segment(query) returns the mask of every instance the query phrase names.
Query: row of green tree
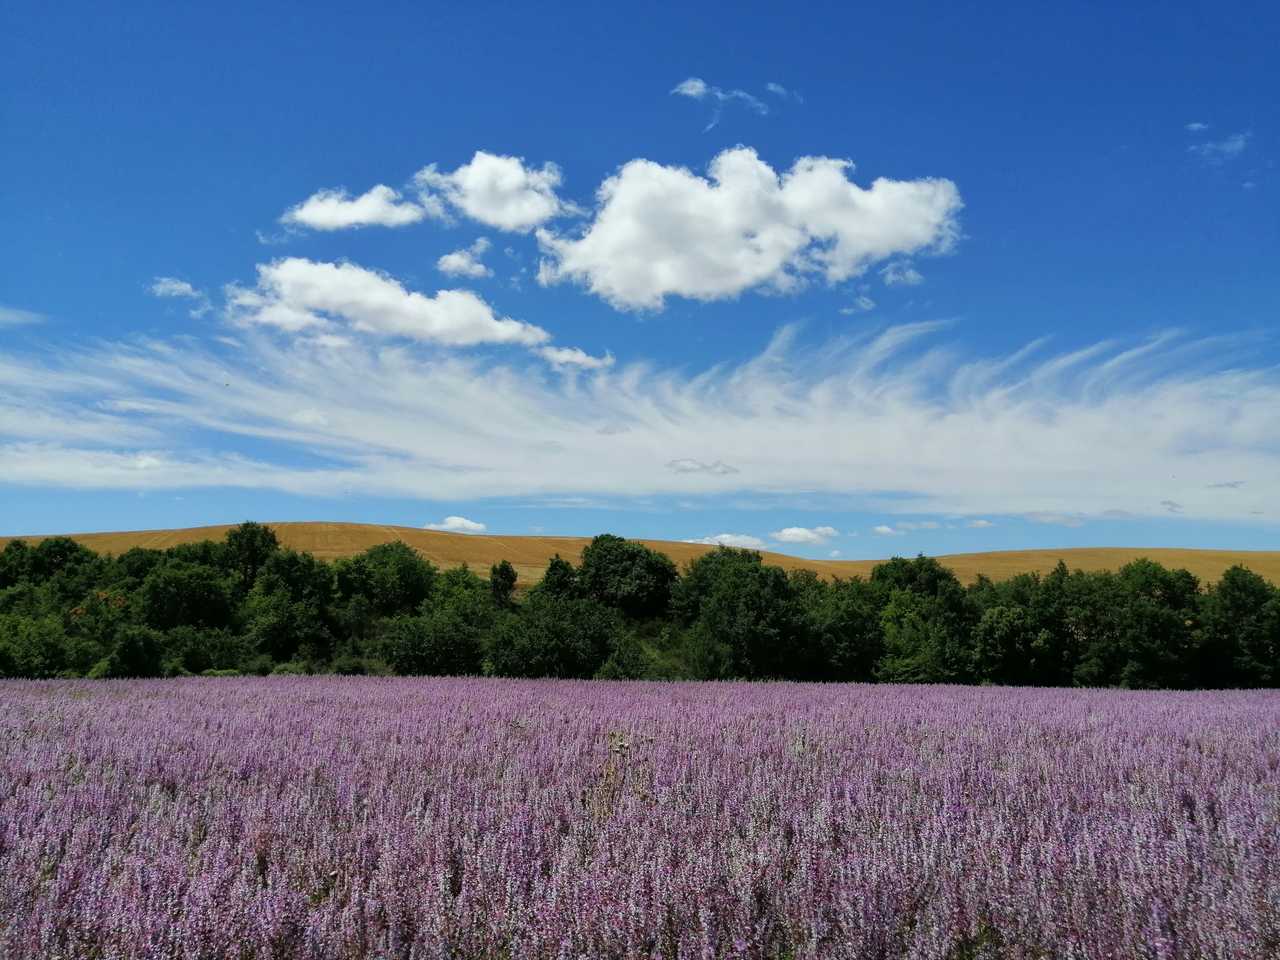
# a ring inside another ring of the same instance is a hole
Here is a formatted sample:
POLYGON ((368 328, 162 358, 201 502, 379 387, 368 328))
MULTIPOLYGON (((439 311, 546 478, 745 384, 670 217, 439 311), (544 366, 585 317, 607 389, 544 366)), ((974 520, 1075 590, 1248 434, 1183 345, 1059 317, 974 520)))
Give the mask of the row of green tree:
POLYGON ((723 678, 1105 686, 1140 688, 1251 687, 1280 685, 1280 589, 1239 566, 1207 588, 1189 573, 1142 559, 1113 572, 1055 571, 963 586, 949 570, 930 558, 894 559, 877 566, 868 579, 830 580, 765 564, 758 553, 719 547, 679 571, 668 557, 633 541, 602 534, 585 547, 577 566, 556 556, 541 582, 519 595, 515 570, 504 560, 484 578, 464 567, 441 571, 404 543, 388 543, 330 564, 280 546, 270 528, 249 522, 230 531, 225 540, 101 556, 66 538, 10 542, 0 554, 0 675, 14 677, 126 677, 313 672, 681 679, 723 678))

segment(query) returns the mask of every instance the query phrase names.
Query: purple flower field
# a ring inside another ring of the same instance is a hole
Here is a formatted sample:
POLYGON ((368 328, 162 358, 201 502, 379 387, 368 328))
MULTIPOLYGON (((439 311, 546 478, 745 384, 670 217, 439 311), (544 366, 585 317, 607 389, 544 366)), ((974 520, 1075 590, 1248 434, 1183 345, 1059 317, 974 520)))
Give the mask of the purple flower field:
POLYGON ((1280 956, 1280 693, 1143 693, 942 687, 302 678, 0 683, 0 957, 604 958, 621 957, 774 958, 1259 958, 1280 956))

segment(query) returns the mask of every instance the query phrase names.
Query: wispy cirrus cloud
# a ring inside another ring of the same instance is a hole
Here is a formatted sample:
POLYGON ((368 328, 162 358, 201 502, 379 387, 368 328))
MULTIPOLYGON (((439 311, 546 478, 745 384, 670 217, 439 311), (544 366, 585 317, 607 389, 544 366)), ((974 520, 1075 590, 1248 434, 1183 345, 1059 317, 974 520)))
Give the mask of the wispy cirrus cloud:
POLYGON ((43 314, 33 311, 0 304, 0 328, 39 324, 45 322, 46 318, 43 314))
POLYGON ((172 277, 155 277, 149 288, 149 292, 157 298, 178 299, 192 301, 190 316, 199 318, 207 314, 212 308, 211 302, 206 294, 187 281, 172 277))
POLYGON ((726 476, 738 473, 738 469, 719 460, 709 463, 693 458, 682 458, 668 461, 665 466, 671 471, 678 474, 704 474, 716 476, 726 476))
POLYGON ((924 277, 914 266, 910 261, 902 260, 894 260, 880 270, 880 275, 886 286, 915 286, 924 282, 924 277))
POLYGON ((966 360, 937 340, 937 325, 918 325, 802 348, 789 328, 749 363, 689 373, 638 363, 557 379, 528 354, 463 354, 412 338, 392 344, 377 332, 349 328, 341 348, 247 324, 233 346, 184 340, 97 344, 53 353, 0 352, 0 452, 8 484, 107 489, 255 488, 333 496, 346 492, 441 499, 500 497, 645 497, 701 495, 837 496, 850 508, 911 516, 1014 517, 1071 527, 1105 516, 1167 517, 1169 500, 1188 518, 1239 519, 1253 516, 1280 497, 1280 456, 1272 411, 1280 408, 1280 374, 1247 365, 1248 352, 1222 340, 1107 344, 1058 355, 1037 344, 1011 355, 966 360), (25 429, 27 418, 52 409, 62 426, 54 438, 25 429), (1224 474, 1248 482, 1228 498, 1212 487, 1224 474))
POLYGON ((768 82, 765 89, 770 93, 784 100, 788 100, 803 104, 805 98, 798 92, 788 88, 777 82, 768 82))
POLYGON ((1236 158, 1246 150, 1252 138, 1252 131, 1245 131, 1230 135, 1220 140, 1210 141, 1189 145, 1187 151, 1211 163, 1221 163, 1236 158))
POLYGON ((726 89, 712 85, 697 77, 690 77, 675 86, 669 93, 699 101, 710 101, 713 105, 713 113, 703 132, 708 132, 720 123, 725 105, 737 103, 761 116, 769 114, 769 107, 763 100, 741 89, 726 89))

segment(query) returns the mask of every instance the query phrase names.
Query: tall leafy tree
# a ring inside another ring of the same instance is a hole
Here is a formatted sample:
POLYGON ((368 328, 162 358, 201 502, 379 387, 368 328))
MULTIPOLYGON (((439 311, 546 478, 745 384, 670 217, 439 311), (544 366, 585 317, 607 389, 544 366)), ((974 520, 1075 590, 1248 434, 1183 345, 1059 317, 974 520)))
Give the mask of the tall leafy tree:
POLYGON ((655 617, 665 614, 669 606, 672 587, 677 579, 677 569, 668 557, 639 543, 608 534, 596 536, 583 551, 578 573, 578 586, 587 595, 635 619, 655 617))
POLYGON ((235 527, 227 533, 225 540, 228 559, 238 578, 238 585, 242 594, 252 589, 259 572, 280 546, 275 531, 264 525, 254 522, 245 522, 235 527))
POLYGON ((338 562, 335 573, 339 598, 344 604, 362 597, 374 617, 413 613, 429 596, 438 570, 418 552, 400 540, 371 547, 356 557, 338 562))
POLYGON ((1280 591, 1256 574, 1240 566, 1234 566, 1225 572, 1220 581, 1208 590, 1202 602, 1202 617, 1196 652, 1194 685, 1217 687, 1268 687, 1280 685, 1280 591))
POLYGON ((511 605, 518 577, 517 572, 510 562, 504 559, 490 568, 489 582, 492 599, 497 606, 505 608, 511 605))

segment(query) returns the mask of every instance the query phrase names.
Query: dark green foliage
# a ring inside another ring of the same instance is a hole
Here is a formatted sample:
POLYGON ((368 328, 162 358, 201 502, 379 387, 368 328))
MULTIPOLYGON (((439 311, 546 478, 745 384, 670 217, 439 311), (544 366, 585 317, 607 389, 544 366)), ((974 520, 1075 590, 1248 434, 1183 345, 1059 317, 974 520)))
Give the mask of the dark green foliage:
POLYGON ((308 662, 325 662, 333 652, 333 635, 328 620, 334 593, 334 578, 330 568, 310 555, 289 550, 277 550, 271 553, 254 576, 254 584, 241 608, 245 636, 250 648, 266 654, 274 660, 292 660, 299 656, 308 662))
POLYGON ((510 607, 513 597, 517 581, 517 571, 506 559, 501 562, 492 566, 490 572, 489 583, 493 602, 498 606, 504 608, 510 607))
POLYGON ((164 630, 185 625, 212 628, 224 627, 230 623, 232 608, 231 592, 220 571, 214 568, 180 560, 168 562, 152 570, 143 581, 138 592, 138 603, 142 621, 153 628, 164 630))
POLYGON ((884 635, 884 653, 877 670, 877 678, 883 681, 903 683, 964 683, 972 677, 964 642, 962 625, 947 607, 946 600, 908 589, 894 589, 881 614, 881 624, 884 635))
POLYGON ((1029 616, 1023 608, 1016 606, 993 606, 985 610, 974 627, 970 644, 969 674, 986 682, 1010 685, 1022 685, 1030 682, 1033 671, 1035 634, 1029 616))
POLYGON ((857 578, 826 583, 809 571, 797 571, 791 578, 801 609, 805 629, 812 639, 823 679, 866 682, 874 679, 876 666, 883 652, 883 634, 880 623, 879 591, 866 581, 857 578))
POLYGON ((390 618, 380 622, 376 647, 382 659, 398 674, 471 675, 480 673, 483 657, 483 640, 492 626, 498 611, 491 585, 463 566, 445 571, 435 579, 431 595, 423 604, 421 615, 390 618))
POLYGON ((422 616, 404 616, 383 620, 379 628, 378 649, 382 657, 398 675, 469 675, 479 673, 482 659, 481 631, 457 610, 445 608, 422 616))
POLYGON ((357 599, 365 600, 373 617, 387 617, 414 612, 429 595, 437 572, 436 568, 416 551, 401 541, 378 545, 351 559, 339 561, 335 566, 337 589, 340 601, 347 603, 357 599))
POLYGON ((1210 686, 1235 687, 1269 687, 1280 685, 1280 593, 1263 579, 1242 567, 1236 566, 1228 570, 1220 581, 1207 592, 1201 605, 1201 629, 1195 661, 1198 672, 1197 681, 1210 686))
POLYGON ((577 578, 579 589, 587 596, 616 609, 632 619, 650 618, 666 614, 677 573, 675 566, 669 558, 639 543, 608 534, 595 537, 583 551, 577 578))
POLYGON ((202 674, 211 670, 216 671, 237 670, 247 659, 251 649, 245 637, 225 629, 207 630, 189 626, 181 626, 166 632, 163 642, 164 658, 161 668, 162 675, 202 674))
POLYGON ((170 561, 180 561, 215 568, 226 574, 233 571, 225 542, 205 540, 192 543, 176 545, 163 552, 165 556, 170 561))
POLYGON ((36 678, 313 673, 477 674, 642 679, 728 678, 1120 686, 1136 688, 1262 686, 1280 685, 1280 590, 1238 566, 1206 590, 1190 574, 1142 560, 1113 573, 1070 572, 1062 563, 1046 576, 1027 574, 997 583, 981 578, 967 590, 936 560, 898 558, 878 566, 869 579, 827 582, 808 572, 785 573, 754 552, 719 547, 697 559, 679 577, 665 556, 608 534, 592 541, 579 568, 556 556, 539 584, 518 599, 514 567, 502 561, 483 578, 462 567, 441 572, 403 543, 386 544, 334 565, 279 546, 269 528, 247 523, 230 532, 226 543, 193 543, 163 551, 135 549, 115 558, 98 556, 63 537, 33 545, 13 540, 0 553, 0 675, 36 678))
POLYGON ((914 559, 895 558, 873 570, 870 582, 886 599, 880 617, 884 640, 884 654, 876 670, 878 679, 894 682, 934 683, 961 683, 984 679, 973 675, 969 643, 980 612, 953 573, 935 560, 921 556, 914 559))
POLYGON ((67 646, 65 632, 55 616, 32 617, 21 615, 0 616, 0 662, 9 672, 5 675, 43 679, 58 677, 67 670, 67 646))
POLYGON ((651 655, 643 641, 632 633, 624 633, 619 638, 612 652, 596 673, 596 679, 611 679, 618 680, 643 679, 653 677, 658 668, 655 658, 651 655))
POLYGON ((489 656, 490 670, 498 676, 535 677, 589 678, 597 672, 612 653, 625 633, 622 623, 614 610, 589 598, 567 598, 544 593, 532 595, 519 616, 507 616, 499 621, 491 641, 489 656))
POLYGON ((287 586, 279 578, 263 576, 254 586, 242 605, 244 634, 250 648, 268 656, 274 661, 291 660, 299 656, 309 660, 325 660, 331 651, 332 639, 322 616, 322 608, 302 600, 295 600, 287 586))
POLYGON ((550 561, 542 579, 533 589, 534 593, 566 598, 579 596, 578 573, 571 563, 565 560, 557 554, 550 561))
POLYGON ((11 540, 0 553, 0 591, 31 580, 33 575, 31 547, 24 540, 11 540))
POLYGON ((761 554, 755 551, 720 546, 691 562, 673 590, 671 604, 673 614, 682 624, 690 625, 698 620, 704 600, 711 594, 719 581, 737 576, 742 572, 761 565, 762 559, 761 554))
POLYGON ((112 650, 105 662, 101 675, 112 677, 147 677, 160 675, 161 657, 165 647, 165 636, 158 631, 144 626, 131 625, 122 628, 118 633, 112 650))
POLYGON ((877 565, 872 571, 870 582, 888 595, 897 590, 904 590, 920 596, 936 597, 961 587, 954 573, 934 559, 922 555, 912 559, 896 557, 877 565))
POLYGON ((279 548, 278 538, 270 528, 254 522, 245 522, 227 532, 225 543, 227 562, 236 575, 238 588, 243 595, 253 587, 259 571, 279 548))
POLYGON ((779 567, 748 563, 721 567, 699 604, 699 615, 693 631, 695 642, 709 665, 721 661, 722 675, 734 677, 807 679, 818 676, 820 671, 811 635, 804 627, 801 609, 786 573, 779 567))
POLYGON ((135 547, 115 558, 112 565, 111 576, 114 581, 136 585, 145 579, 148 574, 165 561, 166 556, 165 551, 135 547))
POLYGON ((98 562, 98 556, 68 537, 52 537, 44 540, 31 551, 29 573, 32 578, 47 580, 71 572, 78 568, 92 565, 98 562))

